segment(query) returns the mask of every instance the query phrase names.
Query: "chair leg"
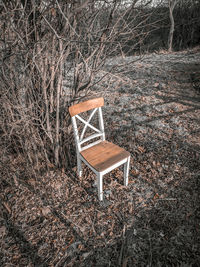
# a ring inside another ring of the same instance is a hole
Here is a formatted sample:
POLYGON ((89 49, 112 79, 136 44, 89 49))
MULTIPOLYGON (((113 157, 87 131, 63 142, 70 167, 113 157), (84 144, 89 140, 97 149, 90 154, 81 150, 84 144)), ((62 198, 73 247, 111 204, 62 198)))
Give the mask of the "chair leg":
POLYGON ((124 185, 127 186, 128 184, 128 180, 129 170, 130 160, 130 156, 129 158, 128 156, 127 161, 124 165, 124 185))
POLYGON ((82 175, 82 171, 81 160, 79 156, 77 154, 77 169, 79 177, 83 176, 82 175))
POLYGON ((103 201, 103 175, 100 173, 97 174, 97 178, 98 192, 98 196, 100 201, 103 201))

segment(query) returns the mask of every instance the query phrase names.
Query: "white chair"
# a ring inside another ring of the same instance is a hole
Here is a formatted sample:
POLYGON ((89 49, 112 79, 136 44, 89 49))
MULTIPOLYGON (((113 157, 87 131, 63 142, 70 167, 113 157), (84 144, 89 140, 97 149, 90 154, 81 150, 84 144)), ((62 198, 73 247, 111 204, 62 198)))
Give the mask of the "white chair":
POLYGON ((118 146, 105 140, 104 126, 101 107, 104 105, 104 98, 95 98, 69 107, 69 112, 71 116, 75 139, 76 143, 77 157, 77 169, 80 178, 82 174, 82 169, 81 164, 82 160, 97 176, 98 192, 99 201, 103 201, 103 175, 118 167, 124 163, 124 185, 128 186, 128 178, 130 158, 130 153, 118 146), (99 129, 90 124, 95 112, 98 112, 98 119, 99 129), (85 112, 91 110, 91 111, 88 121, 79 116, 79 114, 85 112), (95 133, 90 136, 84 138, 87 127, 93 130, 95 133), (77 119, 84 124, 84 126, 81 133, 79 135, 79 130, 77 124, 77 119), (88 145, 83 146, 83 144, 93 139, 98 139, 98 140, 93 142, 88 145))

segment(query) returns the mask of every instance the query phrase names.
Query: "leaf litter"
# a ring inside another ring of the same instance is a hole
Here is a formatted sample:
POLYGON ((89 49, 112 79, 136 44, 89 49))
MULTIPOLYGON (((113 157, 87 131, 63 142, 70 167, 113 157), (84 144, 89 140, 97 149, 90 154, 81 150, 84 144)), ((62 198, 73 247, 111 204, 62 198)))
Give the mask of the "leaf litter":
POLYGON ((91 93, 92 96, 103 96, 105 100, 105 106, 103 110, 107 140, 115 143, 127 149, 131 154, 129 183, 127 187, 123 186, 123 170, 119 168, 104 176, 104 200, 101 204, 98 200, 95 176, 86 166, 83 170, 83 176, 80 180, 76 174, 76 166, 71 170, 61 171, 53 169, 35 179, 19 171, 20 164, 15 160, 4 160, 1 170, 2 178, 0 196, 1 205, 0 216, 0 260, 1 266, 121 266, 200 266, 200 209, 199 205, 200 147, 200 130, 199 125, 200 119, 200 94, 193 86, 190 77, 191 72, 199 74, 200 66, 200 52, 189 50, 170 54, 152 54, 144 56, 140 62, 131 64, 134 57, 109 59, 102 73, 121 62, 116 74, 104 76, 101 84, 97 85, 91 93))

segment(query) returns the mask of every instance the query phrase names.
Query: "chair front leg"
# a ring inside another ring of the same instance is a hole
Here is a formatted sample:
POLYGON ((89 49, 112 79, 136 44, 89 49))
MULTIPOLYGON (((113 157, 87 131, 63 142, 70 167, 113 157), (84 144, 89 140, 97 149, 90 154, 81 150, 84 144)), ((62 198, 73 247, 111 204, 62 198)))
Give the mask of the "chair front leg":
POLYGON ((98 192, 98 196, 100 201, 103 201, 103 175, 100 173, 97 174, 97 178, 98 192))
POLYGON ((130 156, 129 158, 128 156, 127 161, 124 165, 124 185, 127 186, 128 184, 128 180, 129 170, 130 160, 130 156))
POLYGON ((77 166, 78 176, 81 177, 82 175, 82 169, 80 156, 77 154, 77 166))

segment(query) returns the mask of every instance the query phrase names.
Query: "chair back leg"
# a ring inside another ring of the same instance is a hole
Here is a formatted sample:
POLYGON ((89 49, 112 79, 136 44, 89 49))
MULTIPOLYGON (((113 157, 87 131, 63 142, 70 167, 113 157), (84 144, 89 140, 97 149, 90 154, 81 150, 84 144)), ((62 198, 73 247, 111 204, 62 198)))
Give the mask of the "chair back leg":
POLYGON ((127 186, 128 184, 128 180, 129 170, 130 160, 130 156, 129 158, 128 156, 127 161, 124 165, 124 185, 127 186))

